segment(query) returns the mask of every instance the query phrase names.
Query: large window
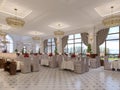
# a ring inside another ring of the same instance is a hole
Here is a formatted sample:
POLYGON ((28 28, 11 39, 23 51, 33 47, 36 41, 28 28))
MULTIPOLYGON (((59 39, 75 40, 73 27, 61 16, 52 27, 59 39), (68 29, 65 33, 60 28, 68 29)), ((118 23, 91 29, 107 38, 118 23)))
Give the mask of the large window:
POLYGON ((79 34, 72 34, 74 35, 69 35, 66 47, 64 48, 64 52, 69 53, 79 53, 86 54, 86 51, 87 47, 83 42, 82 44, 81 35, 79 34))
POLYGON ((14 52, 13 51, 13 39, 8 35, 6 35, 6 40, 10 42, 7 44, 7 51, 10 53, 14 52))
POLYGON ((105 54, 109 56, 110 58, 111 59, 115 58, 113 59, 117 58, 120 53, 120 43, 119 45, 120 41, 120 37, 119 26, 115 26, 117 27, 113 27, 109 29, 109 32, 105 41, 100 47, 100 52, 101 54, 105 54))
POLYGON ((54 38, 50 38, 52 39, 48 39, 47 46, 47 53, 54 53, 55 49, 55 42, 54 38))
MULTIPOLYGON (((7 39, 5 40, 9 42, 7 44, 3 44, 2 42, 0 44, 0 52, 6 51, 10 53, 14 52, 13 51, 13 39, 8 35, 7 34, 5 38, 7 39)), ((3 41, 3 37, 0 37, 0 41, 2 41, 3 41)))

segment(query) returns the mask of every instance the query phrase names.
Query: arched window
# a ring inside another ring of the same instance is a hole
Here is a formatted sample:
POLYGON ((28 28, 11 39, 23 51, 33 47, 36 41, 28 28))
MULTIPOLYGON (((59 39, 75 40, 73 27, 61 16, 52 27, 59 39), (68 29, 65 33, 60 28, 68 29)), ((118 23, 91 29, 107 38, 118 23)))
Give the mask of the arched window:
POLYGON ((6 40, 10 42, 7 44, 7 52, 12 53, 13 51, 13 39, 8 35, 6 35, 6 40))
POLYGON ((110 58, 111 59, 119 57, 117 56, 120 55, 120 43, 119 45, 120 41, 120 31, 119 26, 115 26, 117 27, 111 27, 109 30, 107 37, 105 41, 100 47, 100 54, 103 55, 104 55, 104 54, 109 56, 110 58))
POLYGON ((79 34, 71 34, 73 35, 69 35, 68 38, 67 44, 65 48, 64 47, 64 52, 69 53, 77 53, 86 54, 86 52, 87 46, 82 42, 81 35, 79 34))

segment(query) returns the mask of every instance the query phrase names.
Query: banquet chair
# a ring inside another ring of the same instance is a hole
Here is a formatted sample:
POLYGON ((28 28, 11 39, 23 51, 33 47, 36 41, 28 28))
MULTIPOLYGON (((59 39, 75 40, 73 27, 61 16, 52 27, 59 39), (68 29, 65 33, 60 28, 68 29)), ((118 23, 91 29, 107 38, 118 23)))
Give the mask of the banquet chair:
POLYGON ((84 64, 83 68, 83 72, 88 72, 89 70, 89 68, 88 57, 84 57, 83 60, 84 58, 84 62, 83 66, 84 64))
POLYGON ((63 55, 63 59, 61 65, 61 69, 66 69, 74 71, 74 61, 70 60, 68 60, 68 56, 63 55))
POLYGON ((22 61, 21 62, 20 69, 21 67, 21 73, 27 73, 31 72, 31 62, 30 57, 24 57, 22 61))
POLYGON ((108 61, 108 56, 105 56, 104 59, 104 70, 111 70, 112 69, 111 64, 112 63, 108 61))
POLYGON ((39 71, 40 67, 39 66, 39 60, 38 56, 34 55, 32 55, 31 60, 32 71, 35 72, 39 71))
POLYGON ((74 64, 75 68, 74 72, 80 74, 84 73, 85 72, 85 68, 84 59, 85 58, 81 57, 81 60, 74 61, 76 62, 74 64))
POLYGON ((58 56, 55 55, 50 57, 49 58, 49 67, 53 68, 57 67, 56 57, 58 56))
POLYGON ((118 71, 120 71, 120 60, 118 60, 118 71))
POLYGON ((89 58, 90 63, 90 67, 93 68, 97 68, 98 66, 98 60, 97 62, 96 58, 89 58))
POLYGON ((46 54, 43 54, 41 60, 41 65, 49 66, 49 58, 47 57, 50 57, 46 54))
POLYGON ((39 60, 39 64, 41 64, 42 55, 37 55, 37 56, 39 60))
POLYGON ((58 67, 60 68, 61 67, 62 59, 62 55, 57 55, 56 59, 58 67))
POLYGON ((100 67, 101 66, 100 61, 100 56, 97 56, 95 57, 97 61, 97 67, 100 67))

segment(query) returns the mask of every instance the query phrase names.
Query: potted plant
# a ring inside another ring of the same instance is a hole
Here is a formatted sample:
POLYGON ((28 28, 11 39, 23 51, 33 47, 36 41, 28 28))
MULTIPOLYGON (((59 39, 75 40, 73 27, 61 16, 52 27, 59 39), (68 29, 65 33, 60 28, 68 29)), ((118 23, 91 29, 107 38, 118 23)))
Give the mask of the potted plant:
POLYGON ((55 52, 54 50, 55 55, 58 55, 57 48, 56 46, 55 48, 55 52))
POLYGON ((91 48, 91 44, 88 44, 87 51, 89 53, 91 53, 92 49, 91 48))
POLYGON ((90 56, 91 52, 92 54, 91 44, 88 44, 87 49, 87 56, 90 56))

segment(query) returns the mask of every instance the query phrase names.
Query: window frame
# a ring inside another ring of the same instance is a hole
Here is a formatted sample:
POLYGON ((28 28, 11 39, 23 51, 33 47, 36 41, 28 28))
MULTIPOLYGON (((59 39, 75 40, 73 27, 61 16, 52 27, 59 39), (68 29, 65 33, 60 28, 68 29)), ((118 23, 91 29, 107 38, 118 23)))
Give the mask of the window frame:
POLYGON ((79 53, 74 51, 76 51, 76 49, 75 45, 77 44, 80 44, 80 52, 78 52, 82 55, 84 55, 84 51, 83 53, 84 50, 82 48, 84 43, 83 43, 81 38, 81 34, 80 33, 76 33, 76 34, 70 34, 72 35, 73 35, 73 39, 69 39, 69 37, 70 35, 68 37, 67 45, 65 46, 64 51, 66 50, 66 53, 70 53, 68 47, 68 45, 73 44, 73 53, 79 53), (76 38, 75 35, 77 34, 79 34, 80 34, 80 38, 76 38), (79 39, 81 39, 81 41, 80 42, 76 42, 74 41, 79 39), (68 44, 69 40, 73 40, 73 43, 69 43, 68 44))
POLYGON ((47 54, 48 53, 53 53, 54 52, 52 48, 55 47, 56 47, 55 42, 55 40, 52 40, 55 38, 49 38, 47 41, 47 54), (50 52, 49 52, 48 51, 49 51, 48 48, 49 46, 50 48, 50 52), (49 42, 49 40, 50 40, 50 41, 49 42))

